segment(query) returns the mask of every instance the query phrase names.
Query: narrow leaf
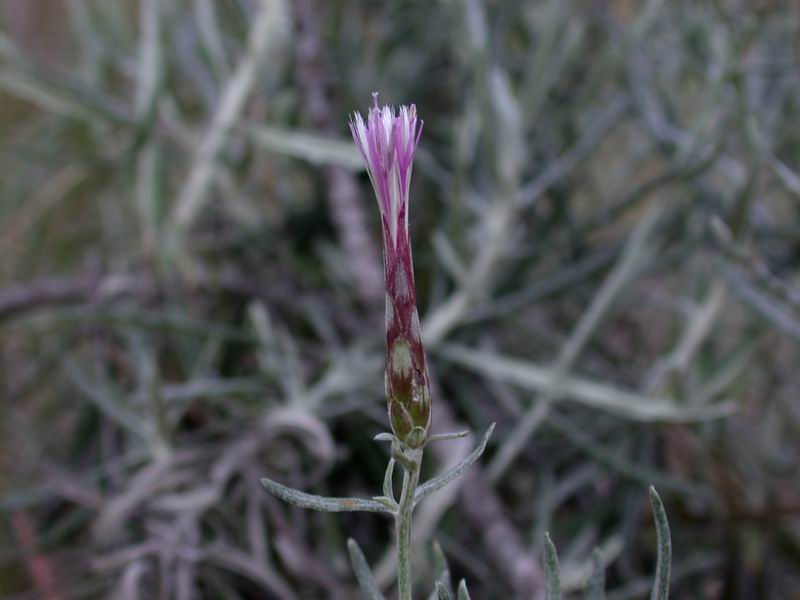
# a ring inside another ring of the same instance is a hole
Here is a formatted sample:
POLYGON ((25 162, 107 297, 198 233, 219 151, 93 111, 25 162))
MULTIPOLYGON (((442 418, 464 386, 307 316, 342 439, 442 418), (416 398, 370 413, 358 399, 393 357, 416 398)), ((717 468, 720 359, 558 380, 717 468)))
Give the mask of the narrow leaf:
POLYGON ((433 434, 427 438, 426 445, 432 442, 436 441, 440 441, 457 439, 469 436, 470 431, 461 431, 459 432, 446 433, 438 434, 433 434))
POLYGON ((414 502, 415 506, 422 500, 433 493, 444 487, 464 473, 483 453, 495 427, 494 422, 486 432, 477 448, 468 456, 457 465, 444 473, 430 480, 419 486, 416 492, 414 502))
POLYGON ((658 548, 657 565, 655 579, 651 594, 651 600, 668 600, 671 562, 671 540, 667 516, 662 502, 655 488, 650 486, 650 498, 656 525, 658 548))
POLYGON ((561 600, 561 590, 559 565, 557 551, 548 533, 545 533, 544 554, 544 564, 546 593, 545 600, 561 600))
POLYGON ((385 505, 374 500, 357 498, 341 498, 325 497, 309 494, 283 485, 266 478, 262 478, 262 484, 274 495, 291 504, 304 508, 330 512, 372 512, 391 513, 390 509, 385 505))
POLYGON ((390 459, 388 464, 383 483, 383 493, 386 498, 396 503, 396 499, 394 494, 393 481, 393 476, 395 463, 395 459, 390 459))
POLYGON ((441 546, 438 541, 434 541, 433 546, 434 571, 437 583, 443 585, 447 590, 449 595, 450 589, 450 572, 448 563, 441 546))
POLYGON ((605 600, 605 570, 601 553, 596 547, 592 554, 592 572, 587 586, 586 595, 586 600, 605 600))
POLYGON ((313 133, 303 132, 268 126, 261 126, 251 123, 242 126, 241 130, 249 135, 255 143, 271 151, 288 156, 301 159, 313 164, 331 165, 338 166, 354 171, 359 171, 363 169, 363 160, 356 147, 348 140, 344 140, 322 136, 313 133))
MULTIPOLYGON (((572 375, 564 375, 558 382, 559 396, 592 408, 637 421, 689 422, 714 419, 729 415, 735 411, 735 406, 729 402, 720 402, 711 406, 692 407, 686 406, 669 397, 653 397, 600 382, 572 375)), ((494 352, 474 350, 461 346, 447 344, 435 349, 439 355, 468 369, 499 381, 511 383, 525 390, 550 393, 557 379, 552 368, 527 361, 508 357, 494 352)))
POLYGON ((366 600, 385 600, 375 582, 374 578, 367 562, 358 544, 351 538, 347 542, 350 561, 361 590, 366 600))
POLYGON ((451 596, 445 585, 438 581, 436 583, 436 591, 438 600, 451 600, 451 596))
POLYGON ((458 593, 457 600, 471 600, 467 587, 466 583, 464 579, 462 579, 459 584, 458 589, 458 593))

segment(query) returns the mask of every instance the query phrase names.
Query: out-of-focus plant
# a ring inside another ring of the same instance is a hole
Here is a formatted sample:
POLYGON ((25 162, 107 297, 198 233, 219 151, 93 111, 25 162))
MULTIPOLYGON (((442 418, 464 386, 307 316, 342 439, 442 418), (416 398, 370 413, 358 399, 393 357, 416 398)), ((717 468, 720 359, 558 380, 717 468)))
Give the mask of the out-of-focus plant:
MULTIPOLYGON (((646 597, 652 586, 656 530, 647 526, 643 487, 655 484, 669 509, 676 556, 671 592, 739 600, 791 600, 800 583, 797 372, 800 334, 799 243, 800 145, 796 7, 776 0, 667 1, 469 0, 366 2, 347 0, 5 0, 0 3, 0 580, 0 596, 28 600, 59 594, 71 600, 350 599, 358 596, 345 550, 347 536, 357 539, 383 594, 394 585, 398 560, 381 515, 331 515, 296 509, 264 492, 261 476, 322 496, 362 496, 379 487, 392 447, 370 441, 386 424, 378 215, 362 197, 370 191, 363 161, 342 117, 376 88, 414 100, 427 125, 414 161, 412 221, 417 299, 435 418, 432 432, 496 428, 480 462, 415 508, 411 535, 415 579, 451 586, 441 554, 481 600, 529 600, 545 590, 545 531, 558 547, 561 592, 573 597, 588 580, 615 600, 646 597)), ((425 446, 422 481, 463 461, 474 447, 468 437, 425 446)))

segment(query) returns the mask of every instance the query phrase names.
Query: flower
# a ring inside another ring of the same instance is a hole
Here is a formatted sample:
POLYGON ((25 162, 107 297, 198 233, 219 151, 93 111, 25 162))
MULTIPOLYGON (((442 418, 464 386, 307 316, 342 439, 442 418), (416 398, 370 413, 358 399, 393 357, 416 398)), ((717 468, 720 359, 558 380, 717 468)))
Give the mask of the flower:
POLYGON ((422 121, 417 119, 416 106, 401 106, 397 114, 390 106, 379 107, 376 92, 373 107, 368 111, 366 123, 359 113, 355 113, 350 123, 352 135, 363 157, 377 198, 382 220, 386 306, 387 364, 385 379, 388 410, 391 427, 398 440, 409 448, 419 448, 424 444, 430 426, 431 408, 429 378, 418 318, 408 222, 409 189, 414 152, 421 136, 422 121))

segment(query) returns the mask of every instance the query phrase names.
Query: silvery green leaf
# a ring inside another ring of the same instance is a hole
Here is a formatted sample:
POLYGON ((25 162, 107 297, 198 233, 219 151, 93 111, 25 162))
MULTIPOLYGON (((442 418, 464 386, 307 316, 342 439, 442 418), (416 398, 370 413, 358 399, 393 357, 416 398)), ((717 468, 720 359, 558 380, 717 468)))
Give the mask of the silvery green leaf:
POLYGON ((555 546, 550 538, 549 533, 545 533, 544 554, 544 563, 546 594, 545 596, 546 600, 561 600, 561 596, 560 573, 557 552, 555 546))
POLYGON ((451 600, 451 593, 447 590, 446 586, 439 581, 436 581, 436 596, 438 600, 451 600))
POLYGON ((358 511, 369 512, 391 513, 390 508, 382 503, 372 499, 323 497, 306 493, 283 485, 266 478, 262 478, 262 484, 274 495, 289 503, 300 507, 329 512, 354 512, 358 511))
POLYGON ((444 586, 449 595, 451 590, 449 565, 442 549, 438 541, 434 541, 433 546, 434 573, 438 584, 444 586))
POLYGON ((395 461, 394 459, 390 459, 385 474, 383 484, 383 493, 385 498, 392 500, 396 505, 396 499, 394 495, 393 482, 393 476, 395 461))
POLYGON ((466 583, 464 579, 459 582, 457 600, 471 600, 467 587, 466 583))
POLYGON ((388 432, 383 432, 376 435, 373 439, 374 441, 387 442, 393 442, 395 438, 393 434, 388 432))
POLYGON ((669 585, 671 562, 671 540, 667 516, 662 502, 654 487, 650 486, 650 499, 655 519, 658 545, 657 565, 655 579, 651 594, 651 600, 667 600, 669 592, 669 585))
POLYGON ((361 590, 366 600, 385 600, 383 596, 375 583, 373 575, 365 558, 357 543, 351 538, 347 542, 350 561, 361 590))
POLYGON ((429 436, 426 442, 426 445, 431 443, 431 442, 447 440, 462 438, 468 436, 470 432, 465 430, 466 431, 454 432, 448 433, 436 434, 429 436))
POLYGON ((432 551, 434 567, 433 571, 436 581, 436 587, 427 600, 437 600, 441 597, 439 593, 439 585, 443 586, 450 598, 451 591, 450 576, 449 566, 446 558, 438 541, 434 541, 432 547, 432 551))
POLYGON ((397 512, 398 506, 397 502, 394 499, 383 496, 375 496, 371 499, 381 504, 387 508, 389 512, 393 514, 397 512))
MULTIPOLYGON (((559 382, 560 396, 582 404, 588 407, 638 421, 689 422, 716 419, 733 414, 736 409, 732 402, 726 401, 699 407, 686 406, 672 397, 657 397, 630 391, 604 383, 572 375, 564 375, 559 382)), ((498 380, 512 383, 522 389, 544 393, 552 393, 554 374, 552 368, 486 351, 479 351, 451 344, 444 344, 435 349, 438 355, 476 372, 498 380)))
POLYGON ((428 496, 444 487, 464 473, 483 453, 495 427, 494 422, 486 432, 477 448, 469 455, 457 465, 440 475, 420 485, 415 494, 415 505, 428 496))
POLYGON ((586 595, 586 600, 605 600, 605 573, 602 556, 599 550, 596 547, 592 554, 592 572, 587 586, 586 595))
POLYGON ((288 156, 301 159, 313 164, 332 165, 341 167, 354 171, 359 171, 364 168, 363 160, 356 147, 348 140, 337 139, 308 132, 300 132, 283 128, 248 123, 242 126, 242 130, 248 134, 255 143, 271 151, 288 156))

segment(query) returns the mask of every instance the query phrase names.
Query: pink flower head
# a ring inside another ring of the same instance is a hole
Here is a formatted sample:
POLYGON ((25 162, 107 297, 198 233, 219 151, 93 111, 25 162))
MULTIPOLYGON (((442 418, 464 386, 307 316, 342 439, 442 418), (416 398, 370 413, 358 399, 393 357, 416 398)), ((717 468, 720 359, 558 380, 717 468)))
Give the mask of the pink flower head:
POLYGON ((410 448, 418 448, 425 442, 430 424, 430 399, 428 370, 421 339, 408 226, 409 189, 414 151, 420 139, 422 124, 417 118, 415 106, 401 106, 398 114, 389 106, 379 107, 376 93, 373 107, 369 110, 366 123, 358 112, 349 123, 354 139, 362 154, 377 197, 382 219, 386 297, 386 325, 387 347, 386 392, 390 423, 397 439, 410 448))
POLYGON ((374 105, 368 112, 366 123, 359 113, 355 113, 350 123, 350 128, 355 141, 365 161, 370 179, 376 193, 383 222, 392 244, 396 244, 399 228, 408 229, 408 212, 409 190, 414 152, 419 141, 423 124, 417 117, 415 105, 400 107, 399 114, 395 115, 394 109, 388 106, 380 108, 378 104, 378 93, 373 93, 374 105))

